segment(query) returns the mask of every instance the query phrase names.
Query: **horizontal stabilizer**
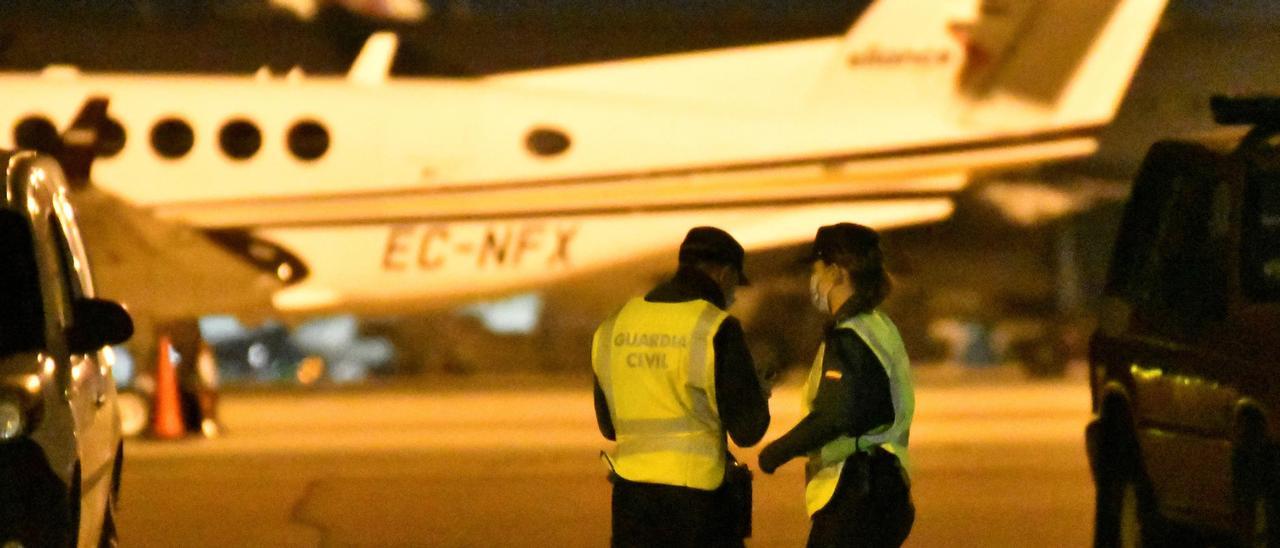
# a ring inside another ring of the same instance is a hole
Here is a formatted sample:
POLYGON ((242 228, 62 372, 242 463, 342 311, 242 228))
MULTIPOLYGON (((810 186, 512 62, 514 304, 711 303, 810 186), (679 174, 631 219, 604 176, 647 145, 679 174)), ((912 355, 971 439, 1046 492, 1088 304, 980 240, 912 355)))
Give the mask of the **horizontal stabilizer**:
POLYGON ((1027 115, 1029 106, 1045 109, 1051 123, 1066 126, 1082 126, 1106 123, 1112 119, 1165 8, 1166 0, 985 0, 975 23, 955 29, 965 46, 966 58, 958 82, 963 93, 979 108, 1007 119, 1027 115))

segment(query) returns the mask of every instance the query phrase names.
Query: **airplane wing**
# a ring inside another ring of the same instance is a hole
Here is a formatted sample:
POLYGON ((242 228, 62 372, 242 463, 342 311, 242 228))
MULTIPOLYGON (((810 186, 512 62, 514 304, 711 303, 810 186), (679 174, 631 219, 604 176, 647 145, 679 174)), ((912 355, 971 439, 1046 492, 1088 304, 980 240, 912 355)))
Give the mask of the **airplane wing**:
POLYGON ((285 284, 274 269, 240 250, 234 243, 210 239, 207 234, 182 223, 162 220, 90 184, 92 166, 107 119, 108 98, 89 97, 72 123, 63 133, 54 153, 71 183, 70 200, 75 208, 97 282, 99 294, 123 303, 158 323, 212 313, 236 313, 249 316, 265 314, 270 310, 271 295, 285 284))
POLYGON ((148 318, 158 323, 216 313, 233 313, 250 316, 264 315, 270 311, 272 293, 284 285, 278 278, 213 242, 204 233, 180 223, 160 220, 96 187, 91 186, 71 192, 70 197, 77 214, 100 295, 122 302, 135 311, 143 311, 148 318))

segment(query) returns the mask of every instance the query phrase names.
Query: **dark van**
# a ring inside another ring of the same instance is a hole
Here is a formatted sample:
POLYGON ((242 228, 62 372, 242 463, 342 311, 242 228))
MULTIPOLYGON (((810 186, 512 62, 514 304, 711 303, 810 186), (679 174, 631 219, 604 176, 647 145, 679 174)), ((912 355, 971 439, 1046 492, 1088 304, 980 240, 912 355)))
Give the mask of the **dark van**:
POLYGON ((1134 183, 1115 245, 1098 329, 1090 343, 1090 374, 1094 418, 1086 430, 1088 451, 1097 488, 1096 546, 1156 546, 1237 543, 1250 546, 1280 546, 1280 345, 1280 99, 1214 100, 1218 122, 1255 125, 1242 139, 1216 144, 1210 141, 1163 141, 1152 146, 1134 183))

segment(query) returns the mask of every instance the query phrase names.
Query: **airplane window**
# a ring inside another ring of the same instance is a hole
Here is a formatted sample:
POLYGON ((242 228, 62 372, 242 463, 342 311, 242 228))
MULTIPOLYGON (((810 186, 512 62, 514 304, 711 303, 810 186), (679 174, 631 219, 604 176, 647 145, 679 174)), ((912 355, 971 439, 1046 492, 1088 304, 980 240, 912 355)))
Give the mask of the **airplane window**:
POLYGON ((560 130, 547 128, 534 128, 528 135, 526 139, 526 146, 529 151, 538 156, 550 157, 563 153, 571 146, 570 137, 560 130))
POLYGON ((224 153, 234 159, 242 160, 250 158, 259 150, 262 140, 261 133, 257 126, 248 120, 236 119, 225 124, 221 130, 219 136, 220 145, 224 153))
POLYGON ((112 157, 116 155, 124 148, 126 141, 126 132, 122 124, 116 118, 107 118, 99 129, 100 133, 97 137, 96 152, 100 157, 112 157))
POLYGON ((294 124, 287 134, 287 145, 291 153, 300 159, 309 161, 318 159, 326 153, 330 145, 330 137, 326 128, 318 122, 311 120, 304 120, 294 124))
POLYGON ((151 143, 154 150, 163 157, 171 159, 177 159, 187 154, 192 148, 194 144, 194 134, 190 125, 184 121, 176 118, 167 118, 156 123, 151 132, 151 143))
POLYGON ((56 153, 61 143, 57 129, 49 119, 42 116, 30 116, 21 120, 14 128, 13 139, 17 147, 45 153, 56 153))

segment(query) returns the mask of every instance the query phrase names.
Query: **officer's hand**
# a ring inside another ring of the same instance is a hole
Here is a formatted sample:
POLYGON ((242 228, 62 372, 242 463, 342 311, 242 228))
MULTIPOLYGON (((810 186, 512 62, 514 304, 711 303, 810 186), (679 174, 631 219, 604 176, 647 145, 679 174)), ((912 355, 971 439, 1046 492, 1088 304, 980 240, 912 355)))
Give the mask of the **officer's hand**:
POLYGON ((758 459, 758 466, 765 474, 771 474, 779 467, 785 463, 785 459, 780 455, 775 446, 771 444, 765 447, 761 452, 758 459))

